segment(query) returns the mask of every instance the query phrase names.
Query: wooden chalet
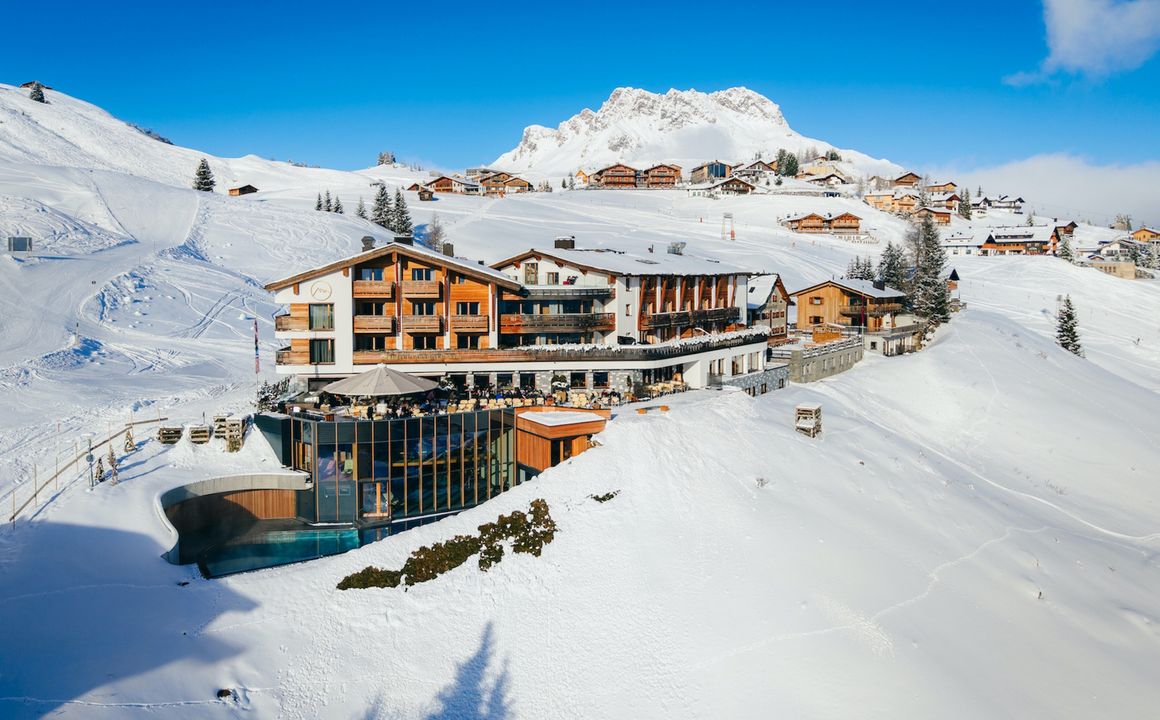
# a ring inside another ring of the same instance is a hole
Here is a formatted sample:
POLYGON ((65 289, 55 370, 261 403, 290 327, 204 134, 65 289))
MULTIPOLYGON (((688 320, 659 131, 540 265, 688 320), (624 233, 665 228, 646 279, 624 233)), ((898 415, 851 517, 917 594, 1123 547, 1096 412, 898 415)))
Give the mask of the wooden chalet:
POLYGON ((765 175, 776 173, 776 169, 768 163, 761 160, 756 160, 747 164, 735 166, 731 174, 735 176, 750 179, 758 178, 765 175))
POLYGON ((318 374, 325 374, 329 366, 338 374, 348 374, 358 367, 386 362, 393 351, 488 348, 497 346, 498 319, 497 308, 501 291, 519 291, 520 284, 487 267, 450 257, 407 243, 393 242, 308 271, 271 282, 264 288, 276 293, 275 301, 288 306, 288 312, 275 318, 275 334, 289 342, 277 355, 277 365, 313 367, 318 374))
POLYGON ((909 187, 916 188, 921 181, 921 177, 917 174, 913 172, 908 172, 893 179, 892 184, 897 187, 909 187))
POLYGON ((946 208, 925 206, 916 208, 911 215, 916 221, 929 216, 936 225, 950 225, 951 219, 952 211, 946 208))
POLYGON ((252 194, 258 192, 258 188, 249 184, 245 185, 229 188, 228 192, 229 196, 238 196, 252 194))
POLYGON ((840 174, 833 172, 824 174, 800 176, 799 178, 813 185, 835 187, 848 183, 845 177, 840 174))
POLYGON ((504 183, 505 193, 520 193, 533 191, 533 185, 528 181, 519 177, 512 177, 504 183))
POLYGON ((892 208, 894 213, 905 216, 912 214, 915 210, 918 204, 918 195, 910 191, 903 191, 901 192, 896 192, 893 196, 892 208))
POLYGON ((589 184, 594 187, 613 189, 637 188, 637 177, 638 173, 636 169, 623 164, 615 164, 601 169, 593 173, 589 179, 589 184))
POLYGON ((928 194, 952 194, 957 193, 958 186, 954 182, 946 181, 925 186, 924 189, 928 194))
POLYGON ((802 233, 823 233, 827 232, 827 224, 825 216, 818 213, 809 213, 801 215, 793 216, 786 218, 785 223, 786 227, 795 232, 802 233))
POLYGON ((738 177, 727 177, 714 182, 710 183, 707 189, 711 192, 723 195, 744 195, 749 194, 757 189, 755 185, 738 177))
POLYGON ((672 189, 681 179, 681 170, 680 166, 665 164, 659 164, 651 167, 643 171, 641 181, 644 187, 652 189, 672 189))
POLYGON ((422 187, 417 191, 418 195, 418 199, 425 202, 434 200, 434 193, 430 188, 422 187))
POLYGON ((417 182, 415 182, 405 189, 412 192, 418 192, 426 188, 425 186, 417 182))
POLYGON ((832 233, 838 235, 860 234, 860 217, 850 212, 846 212, 836 215, 822 215, 818 213, 810 213, 789 217, 783 222, 787 227, 795 232, 804 233, 832 233))
POLYGON ((731 176, 734 167, 718 160, 714 160, 693 168, 690 175, 690 181, 694 184, 701 184, 711 182, 715 180, 727 178, 731 176))
POLYGON ((788 308, 793 302, 780 276, 775 274, 752 277, 748 288, 748 325, 753 326, 762 326, 770 328, 769 344, 773 345, 785 343, 788 339, 788 308))
POLYGON ((591 437, 603 431, 612 414, 610 410, 563 408, 548 406, 519 407, 516 411, 516 462, 537 472, 545 470, 589 449, 591 437))
POLYGON ((589 175, 582 170, 583 169, 578 169, 574 176, 581 184, 585 185, 589 185, 589 175))
POLYGON ((494 173, 480 177, 478 181, 485 195, 502 195, 509 191, 507 183, 515 177, 511 174, 506 172, 494 172, 494 173))
POLYGON ((893 190, 879 190, 866 192, 863 197, 863 201, 867 204, 876 209, 885 212, 894 212, 894 194, 893 190))
POLYGON ((1052 242, 1055 231, 1054 227, 1042 226, 1016 226, 1012 227, 997 227, 991 228, 981 247, 981 255, 1035 255, 1044 254, 1052 250, 1052 242))
MULTIPOLYGON (((1142 227, 1130 233, 1131 238, 1139 243, 1160 243, 1160 231, 1146 227, 1142 227)), ((1073 231, 1076 223, 1071 223, 1073 231)))
POLYGON ((836 324, 848 327, 862 327, 868 332, 877 332, 891 325, 893 316, 902 313, 905 295, 902 291, 869 281, 841 279, 825 281, 802 289, 792 294, 797 307, 797 326, 800 331, 821 325, 836 324))
POLYGON ((477 182, 473 180, 462 178, 446 176, 444 174, 427 183, 427 187, 434 192, 439 193, 464 194, 482 194, 482 186, 477 182))

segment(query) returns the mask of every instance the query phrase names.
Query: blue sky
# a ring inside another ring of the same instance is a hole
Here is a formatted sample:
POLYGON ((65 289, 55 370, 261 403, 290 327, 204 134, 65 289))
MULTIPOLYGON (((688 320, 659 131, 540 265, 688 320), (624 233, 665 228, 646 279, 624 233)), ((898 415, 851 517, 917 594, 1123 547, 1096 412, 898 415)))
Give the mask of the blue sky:
POLYGON ((715 90, 743 84, 779 102, 792 127, 806 135, 915 167, 985 167, 1046 153, 1067 153, 1104 165, 1160 159, 1160 65, 1154 54, 1157 33, 1137 29, 1151 22, 1160 0, 1048 0, 1054 35, 1049 35, 1042 4, 1028 0, 895 4, 893 14, 865 2, 708 4, 703 2, 493 4, 350 2, 61 3, 50 0, 5 7, 6 39, 0 50, 1 81, 15 84, 34 77, 185 145, 228 157, 247 153, 349 169, 371 165, 379 149, 392 149, 403 158, 453 168, 491 160, 517 143, 525 124, 555 125, 583 107, 597 107, 616 86, 715 90), (1140 2, 1144 13, 1094 27, 1089 13, 1119 11, 1140 2))

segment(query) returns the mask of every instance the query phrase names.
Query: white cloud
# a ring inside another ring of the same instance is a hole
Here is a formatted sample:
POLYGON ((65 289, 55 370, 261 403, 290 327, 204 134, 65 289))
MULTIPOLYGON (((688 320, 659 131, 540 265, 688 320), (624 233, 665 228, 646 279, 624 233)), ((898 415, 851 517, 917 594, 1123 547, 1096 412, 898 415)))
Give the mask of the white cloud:
POLYGON ((1160 224, 1160 163, 1154 161, 1131 165, 1094 165, 1081 158, 1064 154, 1041 155, 999 166, 966 172, 939 172, 939 177, 951 177, 974 194, 980 184, 987 195, 1009 194, 1022 196, 1038 215, 1090 221, 1095 224, 1109 224, 1117 213, 1129 213, 1137 225, 1144 224, 1154 227, 1160 224))
POLYGON ((1160 49, 1160 0, 1043 0, 1049 54, 1036 71, 1016 73, 1004 79, 1008 84, 1021 85, 1044 81, 1061 72, 1099 78, 1116 72, 1134 69, 1145 62, 1160 49))

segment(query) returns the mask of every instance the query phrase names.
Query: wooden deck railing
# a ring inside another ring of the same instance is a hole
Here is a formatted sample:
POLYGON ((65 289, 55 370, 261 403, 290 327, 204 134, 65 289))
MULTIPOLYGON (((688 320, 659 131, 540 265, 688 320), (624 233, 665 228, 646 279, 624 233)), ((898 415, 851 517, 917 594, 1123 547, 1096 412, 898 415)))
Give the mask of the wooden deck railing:
POLYGON ((594 330, 610 330, 615 328, 615 316, 611 313, 559 313, 555 314, 506 314, 501 316, 500 325, 502 332, 533 332, 551 330, 573 331, 594 330))
POLYGON ((353 293, 354 297, 388 297, 393 294, 394 286, 394 282, 390 281, 362 280, 355 280, 353 283, 353 293))
POLYGON ((404 295, 409 297, 436 298, 440 296, 440 282, 433 280, 404 280, 402 283, 402 291, 404 295))
POLYGON ((353 330, 356 332, 378 332, 393 333, 395 330, 395 316, 391 315, 355 315, 353 318, 353 330))

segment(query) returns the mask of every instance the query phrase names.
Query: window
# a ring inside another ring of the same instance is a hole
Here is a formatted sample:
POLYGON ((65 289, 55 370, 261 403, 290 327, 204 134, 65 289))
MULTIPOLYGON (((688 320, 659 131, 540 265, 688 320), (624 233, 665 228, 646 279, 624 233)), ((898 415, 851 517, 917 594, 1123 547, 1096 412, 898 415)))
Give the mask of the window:
POLYGON ((433 270, 429 268, 422 268, 416 267, 411 269, 411 279, 415 281, 428 281, 433 280, 433 270))
POLYGON ((467 277, 459 274, 450 274, 452 284, 463 284, 467 282, 467 277))
POLYGON ((385 303, 381 302, 369 301, 356 301, 355 310, 355 315, 374 315, 381 316, 385 314, 385 303))
POLYGON ((581 371, 582 372, 570 372, 570 387, 574 389, 583 389, 587 387, 587 378, 586 373, 581 371))
POLYGON ((814 305, 821 305, 823 301, 820 296, 811 296, 809 299, 809 304, 814 305))
POLYGON ((456 347, 459 349, 478 349, 479 347, 480 335, 457 334, 456 347))
POLYGON ((529 285, 533 285, 538 284, 538 263, 534 262, 524 262, 524 284, 529 285))
POLYGON ((434 334, 414 334, 412 336, 414 349, 425 350, 430 350, 437 349, 437 344, 438 336, 434 334))
POLYGON ((309 330, 334 330, 334 316, 332 304, 311 304, 309 307, 309 330))
POLYGON ((513 378, 513 373, 497 373, 496 380, 497 387, 504 388, 508 388, 512 386, 513 378))
POLYGON ((355 337, 355 351, 381 351, 386 349, 386 342, 388 336, 379 334, 357 334, 355 337))
POLYGON ((632 314, 632 305, 628 303, 626 303, 624 307, 625 307, 625 316, 629 318, 632 314))
POLYGON ((593 387, 599 389, 605 389, 609 387, 609 372, 600 371, 598 372, 593 372, 592 379, 593 387))
POLYGON ((480 302, 457 302, 456 307, 456 314, 461 315, 479 315, 480 306, 480 302))
POLYGON ((559 284, 559 272, 546 272, 547 284, 551 285, 555 285, 559 284))
POLYGON ((383 281, 383 268, 360 268, 358 280, 367 281, 383 281))
POLYGON ((312 339, 310 342, 310 364, 334 364, 334 339, 312 339))
POLYGON ((519 373, 519 385, 521 389, 528 390, 536 389, 536 377, 535 373, 519 373))
POLYGON ((435 307, 437 303, 430 301, 412 301, 412 315, 421 315, 426 316, 435 315, 436 313, 435 307))

